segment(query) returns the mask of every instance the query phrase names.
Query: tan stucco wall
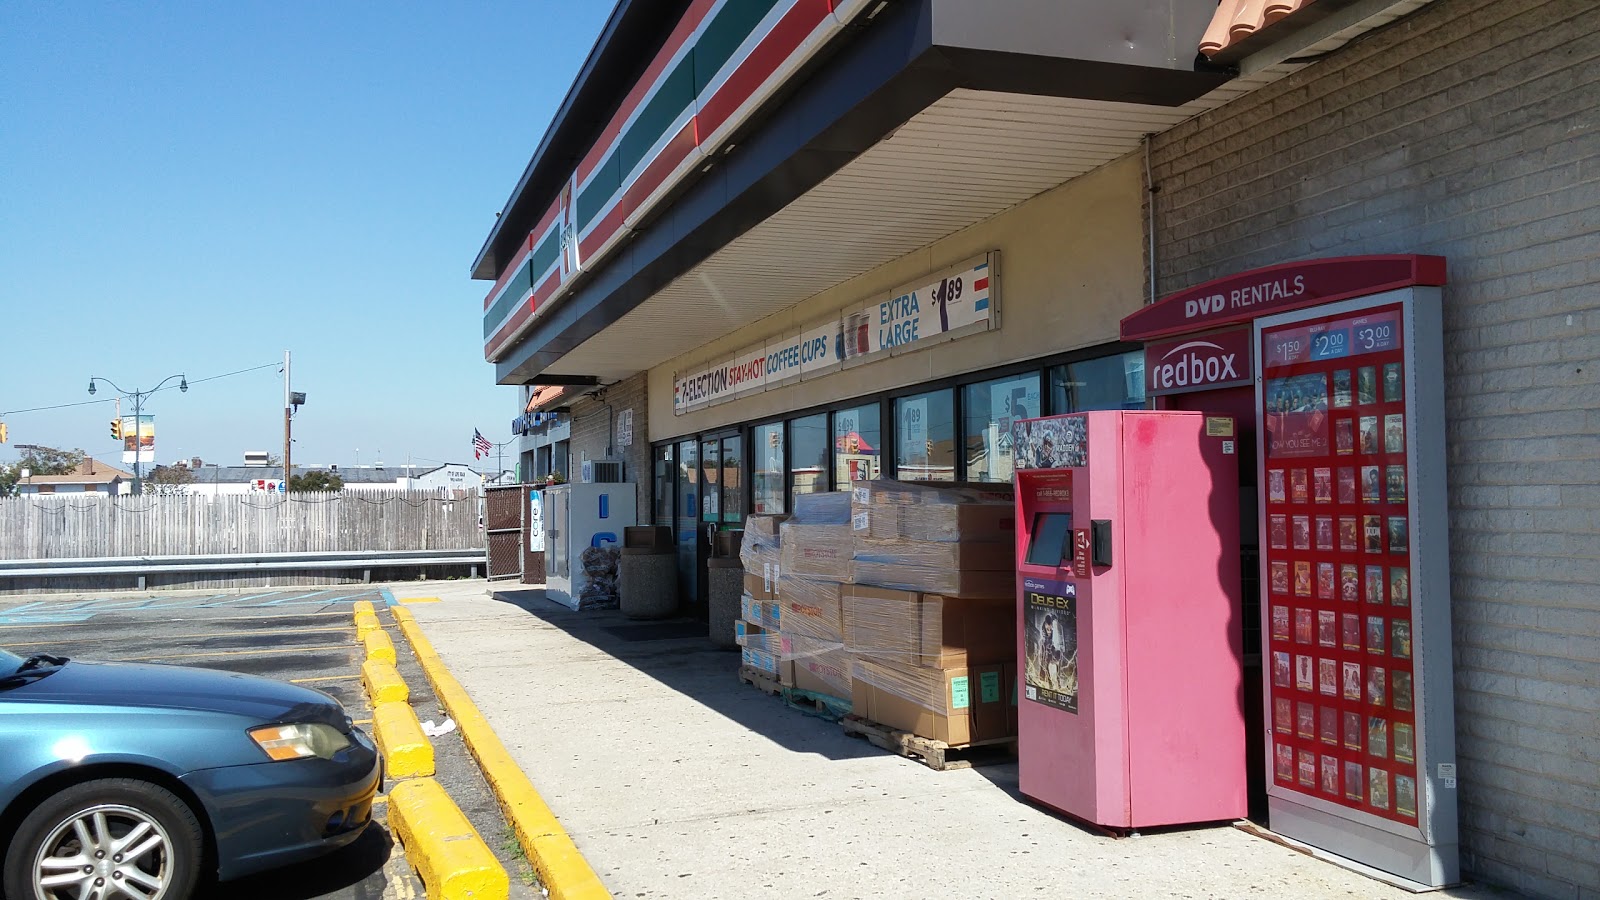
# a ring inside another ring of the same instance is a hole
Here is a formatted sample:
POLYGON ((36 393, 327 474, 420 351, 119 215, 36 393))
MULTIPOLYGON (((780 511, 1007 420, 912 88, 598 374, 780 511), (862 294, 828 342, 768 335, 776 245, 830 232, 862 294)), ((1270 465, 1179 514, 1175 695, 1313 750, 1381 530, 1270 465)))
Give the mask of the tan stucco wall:
POLYGON ((649 430, 653 441, 772 416, 825 403, 1116 340, 1119 320, 1140 307, 1145 297, 1142 206, 1142 162, 1130 155, 992 217, 648 371, 649 430), (724 358, 779 333, 812 324, 833 312, 990 250, 1000 250, 996 298, 1000 329, 950 341, 919 351, 828 374, 682 415, 673 414, 674 375, 724 358))

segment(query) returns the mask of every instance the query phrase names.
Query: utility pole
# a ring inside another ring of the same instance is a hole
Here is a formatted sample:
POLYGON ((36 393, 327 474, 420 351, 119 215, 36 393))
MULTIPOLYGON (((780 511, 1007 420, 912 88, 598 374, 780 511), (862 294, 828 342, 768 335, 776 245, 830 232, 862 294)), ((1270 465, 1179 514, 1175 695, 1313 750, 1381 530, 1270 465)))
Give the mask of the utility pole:
POLYGON ((504 473, 503 462, 503 448, 518 439, 515 435, 506 441, 494 445, 496 450, 497 462, 497 470, 495 478, 497 484, 504 473))
MULTIPOLYGON (((164 379, 154 387, 145 391, 126 391, 108 379, 97 377, 91 377, 87 391, 92 395, 97 392, 96 382, 103 381, 112 387, 121 395, 131 397, 133 402, 135 423, 134 436, 134 478, 133 493, 137 495, 142 493, 142 406, 144 398, 158 391, 174 378, 179 379, 179 390, 185 393, 188 389, 185 376, 181 374, 174 374, 164 379)), ((120 418, 120 407, 118 413, 120 418)))
POLYGON ((284 367, 284 438, 283 461, 283 482, 286 499, 292 471, 291 456, 292 434, 291 430, 292 410, 292 399, 290 373, 290 351, 285 350, 284 367))

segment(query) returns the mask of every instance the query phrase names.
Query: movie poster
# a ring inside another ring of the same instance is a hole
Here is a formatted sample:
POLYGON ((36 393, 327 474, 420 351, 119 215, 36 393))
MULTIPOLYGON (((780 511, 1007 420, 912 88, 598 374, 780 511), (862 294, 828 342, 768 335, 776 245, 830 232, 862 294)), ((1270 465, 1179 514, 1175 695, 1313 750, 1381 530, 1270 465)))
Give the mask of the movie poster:
POLYGON ((1079 467, 1087 465, 1087 448, 1086 419, 1081 415, 1065 415, 1036 419, 1017 420, 1012 427, 1012 440, 1016 469, 1041 469, 1079 467))
POLYGON ((1414 779, 1407 776, 1397 775, 1395 779, 1395 809, 1401 815, 1414 818, 1416 814, 1416 788, 1414 779))
POLYGON ((1078 710, 1078 650, 1076 585, 1072 582, 1060 582, 1026 577, 1023 582, 1025 600, 1026 630, 1024 673, 1024 695, 1027 699, 1076 714, 1078 710))
POLYGON ((1320 456, 1329 453, 1328 396, 1328 377, 1326 373, 1312 373, 1268 380, 1265 392, 1268 457, 1320 456))

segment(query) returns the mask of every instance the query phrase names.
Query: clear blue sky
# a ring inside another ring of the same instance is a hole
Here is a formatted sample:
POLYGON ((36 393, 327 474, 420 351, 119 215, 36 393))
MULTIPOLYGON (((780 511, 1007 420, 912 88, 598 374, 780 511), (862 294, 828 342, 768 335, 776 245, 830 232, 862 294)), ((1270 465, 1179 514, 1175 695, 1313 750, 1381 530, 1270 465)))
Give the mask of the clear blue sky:
MULTIPOLYGON (((494 386, 492 367, 482 359, 481 302, 490 284, 469 279, 468 269, 609 13, 611 2, 402 3, 120 3, 11 0, 0 4, 0 329, 0 411, 85 401, 92 374, 141 390, 178 371, 195 380, 293 357, 293 386, 310 396, 295 422, 296 463, 373 463, 470 461, 473 427, 497 442, 509 439, 517 389, 494 386)), ((155 395, 145 410, 156 415, 158 462, 197 455, 212 463, 238 464, 245 450, 281 452, 283 384, 277 366, 155 395)), ((0 460, 14 460, 18 441, 116 455, 110 402, 53 411, 6 415, 12 443, 0 447, 0 460)))

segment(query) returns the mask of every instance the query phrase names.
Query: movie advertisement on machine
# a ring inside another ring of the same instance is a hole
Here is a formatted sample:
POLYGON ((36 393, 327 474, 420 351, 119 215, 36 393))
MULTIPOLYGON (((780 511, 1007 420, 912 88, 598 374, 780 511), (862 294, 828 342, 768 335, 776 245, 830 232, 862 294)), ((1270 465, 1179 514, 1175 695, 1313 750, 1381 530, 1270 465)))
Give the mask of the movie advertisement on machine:
POLYGON ((1025 578, 1022 582, 1025 600, 1024 623, 1026 630, 1024 670, 1024 695, 1027 699, 1076 714, 1078 710, 1077 629, 1077 606, 1075 583, 1025 578))

